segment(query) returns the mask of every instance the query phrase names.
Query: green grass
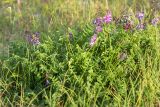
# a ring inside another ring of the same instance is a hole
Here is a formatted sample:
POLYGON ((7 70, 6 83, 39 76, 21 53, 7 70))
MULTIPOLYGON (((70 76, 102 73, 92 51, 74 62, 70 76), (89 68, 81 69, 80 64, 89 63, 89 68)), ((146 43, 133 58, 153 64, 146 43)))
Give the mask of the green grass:
POLYGON ((4 0, 0 2, 0 26, 0 36, 1 40, 0 45, 0 54, 1 58, 0 65, 0 106, 4 107, 13 106, 28 107, 32 106, 67 107, 115 107, 119 106, 130 107, 153 107, 159 104, 160 96, 160 86, 159 82, 160 72, 160 26, 155 27, 149 24, 145 30, 140 30, 126 31, 112 22, 111 24, 103 27, 103 32, 99 33, 96 43, 92 48, 89 45, 90 38, 94 33, 95 26, 91 22, 98 16, 102 16, 106 13, 106 9, 110 9, 115 17, 119 17, 124 14, 132 14, 132 18, 135 22, 135 26, 138 23, 135 17, 135 13, 138 11, 145 11, 145 22, 147 23, 154 17, 153 13, 159 15, 158 10, 159 8, 156 3, 152 3, 146 0, 124 0, 124 3, 120 0, 94 0, 86 0, 85 2, 82 0, 46 0, 49 2, 44 2, 45 0, 31 0, 23 1, 22 4, 17 4, 16 0, 4 0), (25 31, 40 32, 40 37, 41 44, 37 46, 34 46, 28 43, 25 39, 25 31), (124 53, 128 56, 122 60, 121 60, 120 56, 124 53), (45 87, 45 80, 49 80, 50 84, 49 86, 45 87), (73 38, 70 40, 68 33, 73 32, 73 38))

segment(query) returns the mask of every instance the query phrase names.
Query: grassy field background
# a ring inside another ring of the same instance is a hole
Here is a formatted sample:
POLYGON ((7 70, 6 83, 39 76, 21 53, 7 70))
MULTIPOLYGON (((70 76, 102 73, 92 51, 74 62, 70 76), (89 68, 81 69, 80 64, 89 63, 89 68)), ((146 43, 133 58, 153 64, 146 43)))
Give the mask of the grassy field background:
POLYGON ((30 0, 26 1, 16 0, 1 0, 0 3, 0 20, 1 18, 0 23, 1 23, 0 28, 1 33, 0 34, 0 43, 1 51, 0 49, 1 56, 6 56, 8 51, 7 52, 8 47, 7 46, 10 40, 11 41, 18 40, 24 37, 24 32, 27 30, 31 31, 48 32, 55 32, 59 31, 65 33, 67 32, 69 28, 82 28, 85 23, 88 23, 92 21, 95 17, 100 15, 104 15, 107 9, 108 9, 112 10, 113 16, 119 17, 123 14, 132 14, 136 12, 137 11, 143 11, 149 15, 152 16, 156 11, 157 13, 160 9, 160 4, 158 0, 123 0, 123 2, 119 0, 65 0, 60 0, 56 1, 50 0, 33 0, 35 1, 30 0))
POLYGON ((154 17, 158 17, 160 14, 160 0, 1 0, 0 3, 0 106, 5 107, 11 106, 12 107, 46 107, 97 107, 123 107, 160 107, 160 49, 160 29, 159 25, 155 27, 149 24, 154 17), (141 31, 134 29, 133 32, 126 32, 119 26, 113 23, 110 25, 104 26, 103 31, 98 36, 98 41, 93 48, 89 48, 89 40, 94 33, 94 27, 92 24, 95 18, 106 14, 107 10, 111 10, 114 21, 120 18, 124 15, 131 15, 136 25, 138 22, 135 15, 138 12, 144 12, 145 16, 144 23, 148 24, 146 29, 141 31), (33 46, 26 41, 26 31, 33 32, 40 32, 40 46, 33 46), (127 58, 125 60, 121 60, 119 56, 127 54, 127 58), (67 38, 71 32, 72 38, 67 38))

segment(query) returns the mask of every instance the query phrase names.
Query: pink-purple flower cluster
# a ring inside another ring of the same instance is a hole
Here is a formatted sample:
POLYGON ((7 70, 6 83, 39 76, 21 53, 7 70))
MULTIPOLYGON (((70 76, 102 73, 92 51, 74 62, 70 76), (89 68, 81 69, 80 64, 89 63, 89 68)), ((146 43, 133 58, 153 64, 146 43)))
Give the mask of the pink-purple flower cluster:
POLYGON ((97 33, 102 32, 103 28, 102 30, 102 26, 96 26, 96 31, 97 33))
POLYGON ((97 34, 94 34, 91 38, 90 43, 91 48, 96 42, 97 38, 97 34))
POLYGON ((111 11, 108 10, 105 16, 103 17, 99 17, 95 19, 93 23, 97 26, 100 26, 104 23, 108 24, 109 23, 112 21, 112 15, 111 11))
POLYGON ((95 19, 93 23, 97 26, 96 27, 95 32, 97 33, 102 32, 103 28, 102 30, 102 25, 105 24, 107 24, 111 22, 112 20, 112 15, 111 11, 107 11, 106 15, 102 18, 103 17, 99 17, 95 19))
POLYGON ((142 20, 144 17, 144 12, 139 12, 136 14, 136 18, 137 17, 139 21, 143 21, 142 20))
POLYGON ((122 24, 125 31, 127 31, 132 30, 133 26, 133 20, 130 19, 132 18, 128 15, 124 15, 123 17, 122 15, 121 24, 122 24))
POLYGON ((141 30, 145 29, 146 25, 145 27, 145 24, 141 24, 141 23, 137 25, 136 28, 136 29, 141 30))
POLYGON ((27 37, 28 42, 34 45, 39 45, 40 43, 40 33, 36 32, 32 34, 28 34, 27 37))
POLYGON ((160 20, 160 18, 154 18, 153 20, 152 18, 152 22, 151 20, 152 25, 156 26, 160 20))
POLYGON ((99 17, 95 19, 93 23, 94 24, 97 26, 101 26, 103 22, 101 17, 99 17))
POLYGON ((98 33, 102 32, 103 30, 102 26, 104 25, 102 24, 109 24, 112 20, 112 15, 111 11, 108 11, 104 17, 103 18, 101 17, 96 18, 93 23, 94 24, 96 25, 95 29, 95 33, 94 34, 91 38, 90 43, 91 48, 95 43, 96 42, 98 33))
POLYGON ((96 33, 102 32, 102 23, 103 25, 102 19, 103 18, 99 17, 95 19, 93 23, 96 25, 95 32, 96 33))
POLYGON ((123 27, 125 30, 126 31, 130 30, 132 28, 132 24, 128 22, 129 23, 125 23, 123 26, 123 27))
POLYGON ((112 15, 111 11, 108 11, 106 15, 103 17, 103 21, 107 24, 111 22, 112 20, 112 15))
POLYGON ((144 17, 144 12, 138 12, 136 15, 137 19, 138 17, 139 23, 136 27, 137 30, 142 30, 146 28, 146 26, 142 21, 142 20, 144 17))

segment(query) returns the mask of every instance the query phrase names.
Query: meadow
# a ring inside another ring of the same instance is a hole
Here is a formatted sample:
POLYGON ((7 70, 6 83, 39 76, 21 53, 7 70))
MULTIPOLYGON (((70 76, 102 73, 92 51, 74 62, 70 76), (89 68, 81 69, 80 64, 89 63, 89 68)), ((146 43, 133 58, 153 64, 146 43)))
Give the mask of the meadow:
POLYGON ((160 22, 160 0, 1 0, 0 3, 0 107, 160 107, 160 22))

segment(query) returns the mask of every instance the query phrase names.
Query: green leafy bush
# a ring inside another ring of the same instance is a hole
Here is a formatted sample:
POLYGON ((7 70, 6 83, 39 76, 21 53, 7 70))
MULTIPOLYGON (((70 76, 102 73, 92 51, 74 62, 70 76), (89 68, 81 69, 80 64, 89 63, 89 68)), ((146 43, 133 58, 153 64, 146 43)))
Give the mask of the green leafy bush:
POLYGON ((15 99, 20 102, 23 99, 25 105, 38 105, 61 106, 59 105, 68 106, 106 106, 104 105, 115 106, 123 105, 126 106, 142 106, 153 105, 159 98, 159 90, 160 86, 158 81, 160 68, 159 39, 159 32, 158 27, 148 26, 146 30, 126 31, 120 28, 116 28, 112 25, 103 27, 103 31, 98 34, 96 42, 92 47, 88 44, 90 39, 93 34, 94 26, 90 25, 87 25, 82 32, 72 34, 72 41, 68 35, 56 36, 52 36, 45 39, 43 43, 33 46, 29 44, 19 42, 11 44, 10 58, 4 61, 3 63, 1 75, 4 75, 1 80, 6 82, 7 86, 1 87, 2 92, 4 93, 4 97, 2 97, 2 101, 9 105, 12 100, 14 105, 16 105, 15 99), (21 98, 23 93, 24 94, 23 98, 21 98))

